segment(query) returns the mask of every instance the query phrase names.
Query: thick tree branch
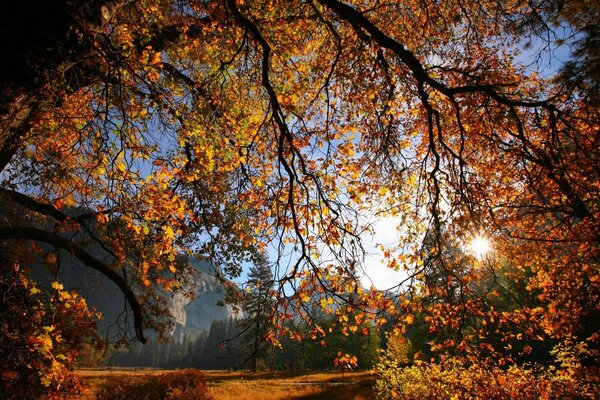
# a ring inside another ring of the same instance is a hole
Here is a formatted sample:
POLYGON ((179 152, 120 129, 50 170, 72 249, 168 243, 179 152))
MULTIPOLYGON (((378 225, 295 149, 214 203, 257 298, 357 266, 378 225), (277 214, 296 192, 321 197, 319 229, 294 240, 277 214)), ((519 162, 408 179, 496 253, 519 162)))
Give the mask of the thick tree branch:
POLYGON ((429 75, 421 63, 412 52, 408 50, 400 43, 384 33, 360 12, 356 9, 346 4, 336 0, 318 0, 318 2, 325 6, 341 18, 353 26, 355 30, 361 30, 363 33, 356 32, 359 37, 364 38, 364 31, 370 35, 370 40, 374 40, 377 44, 384 48, 391 50, 410 69, 414 76, 419 82, 423 82, 447 96, 452 97, 457 94, 481 92, 489 96, 501 104, 512 106, 525 107, 542 107, 553 109, 552 105, 545 101, 531 101, 512 99, 506 97, 495 89, 496 85, 466 85, 454 87, 450 87, 436 80, 429 75))
POLYGON ((143 310, 131 288, 119 274, 102 261, 92 256, 78 245, 69 240, 41 229, 30 227, 12 226, 10 227, 0 227, 0 239, 26 239, 46 243, 61 248, 70 252, 87 266, 96 270, 105 276, 118 286, 123 293, 132 311, 134 319, 134 327, 137 339, 142 343, 146 343, 146 339, 143 332, 143 310))
POLYGON ((90 219, 94 219, 99 213, 95 212, 89 212, 77 215, 69 215, 57 209, 52 205, 39 202, 32 198, 24 194, 12 190, 2 189, 0 187, 0 194, 3 194, 10 198, 10 200, 22 205, 26 207, 30 210, 51 217, 60 222, 65 222, 69 220, 77 222, 84 228, 86 233, 108 253, 112 256, 116 258, 115 253, 109 248, 106 245, 87 224, 90 219))

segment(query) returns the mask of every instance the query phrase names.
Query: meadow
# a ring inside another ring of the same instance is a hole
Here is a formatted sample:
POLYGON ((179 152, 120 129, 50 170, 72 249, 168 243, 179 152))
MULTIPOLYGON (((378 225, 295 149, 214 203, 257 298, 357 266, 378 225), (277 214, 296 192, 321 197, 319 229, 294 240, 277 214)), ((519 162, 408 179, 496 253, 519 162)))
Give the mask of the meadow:
MULTIPOLYGON (((335 372, 321 372, 295 371, 289 372, 275 371, 261 372, 239 371, 207 370, 201 371, 204 375, 208 388, 215 400, 281 400, 288 399, 317 400, 322 399, 333 400, 337 399, 358 400, 374 399, 374 393, 372 389, 374 382, 374 376, 369 372, 362 371, 345 373, 335 372)), ((83 382, 84 388, 78 400, 91 400, 96 398, 96 393, 103 384, 115 378, 127 377, 132 380, 141 380, 149 376, 162 374, 170 371, 155 369, 84 369, 77 371, 83 382)))

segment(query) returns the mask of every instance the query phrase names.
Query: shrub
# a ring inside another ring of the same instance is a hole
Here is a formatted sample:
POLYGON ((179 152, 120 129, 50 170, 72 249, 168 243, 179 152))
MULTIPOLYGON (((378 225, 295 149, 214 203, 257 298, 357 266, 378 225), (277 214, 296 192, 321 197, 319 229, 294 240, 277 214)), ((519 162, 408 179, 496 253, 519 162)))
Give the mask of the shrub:
POLYGON ((384 356, 376 369, 378 377, 376 384, 377 398, 382 400, 393 399, 407 400, 420 399, 482 399, 499 400, 520 399, 524 400, 543 399, 591 399, 600 398, 600 385, 597 368, 593 367, 581 368, 577 374, 571 374, 563 369, 520 366, 514 365, 506 369, 481 363, 467 365, 452 359, 444 363, 435 363, 417 362, 414 366, 404 367, 392 359, 384 356))
POLYGON ((198 371, 190 369, 157 375, 141 377, 125 377, 111 378, 111 380, 100 387, 97 393, 97 400, 212 400, 213 398, 210 394, 204 380, 203 375, 198 371))

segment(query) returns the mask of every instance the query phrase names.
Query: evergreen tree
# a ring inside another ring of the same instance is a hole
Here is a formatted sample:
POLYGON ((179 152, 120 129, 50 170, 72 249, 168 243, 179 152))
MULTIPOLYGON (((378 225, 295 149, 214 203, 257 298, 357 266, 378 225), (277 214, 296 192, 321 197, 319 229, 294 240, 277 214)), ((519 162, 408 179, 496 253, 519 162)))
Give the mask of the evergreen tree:
POLYGON ((191 345, 190 358, 190 366, 197 368, 201 368, 205 346, 207 339, 207 335, 206 331, 201 332, 194 340, 191 345))
POLYGON ((268 354, 269 346, 265 339, 272 326, 272 318, 275 308, 273 294, 274 281, 270 265, 264 256, 249 270, 248 279, 247 294, 244 309, 246 317, 239 324, 240 329, 244 334, 242 340, 243 349, 242 354, 244 359, 244 363, 249 361, 253 370, 260 369, 264 364, 268 354))
POLYGON ((204 350, 199 361, 200 368, 205 369, 222 369, 234 367, 239 364, 239 360, 236 355, 234 347, 231 342, 232 338, 235 336, 235 332, 228 328, 229 324, 228 321, 220 320, 215 320, 212 324, 204 346, 204 350))

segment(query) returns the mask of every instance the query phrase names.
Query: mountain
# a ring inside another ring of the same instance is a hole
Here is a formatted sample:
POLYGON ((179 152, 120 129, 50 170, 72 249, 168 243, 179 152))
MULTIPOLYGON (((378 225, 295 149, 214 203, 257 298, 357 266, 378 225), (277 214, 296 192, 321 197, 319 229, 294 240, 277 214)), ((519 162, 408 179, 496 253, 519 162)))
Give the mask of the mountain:
POLYGON ((191 256, 188 261, 193 268, 193 273, 187 284, 186 290, 181 291, 174 294, 169 308, 175 323, 175 328, 172 335, 176 341, 181 342, 184 335, 194 337, 203 332, 209 332, 212 323, 216 320, 227 321, 231 319, 238 319, 242 317, 242 312, 229 304, 223 304, 226 291, 223 284, 219 282, 212 272, 210 264, 206 261, 201 262, 191 256), (190 289, 196 296, 191 298, 185 294, 190 289))

